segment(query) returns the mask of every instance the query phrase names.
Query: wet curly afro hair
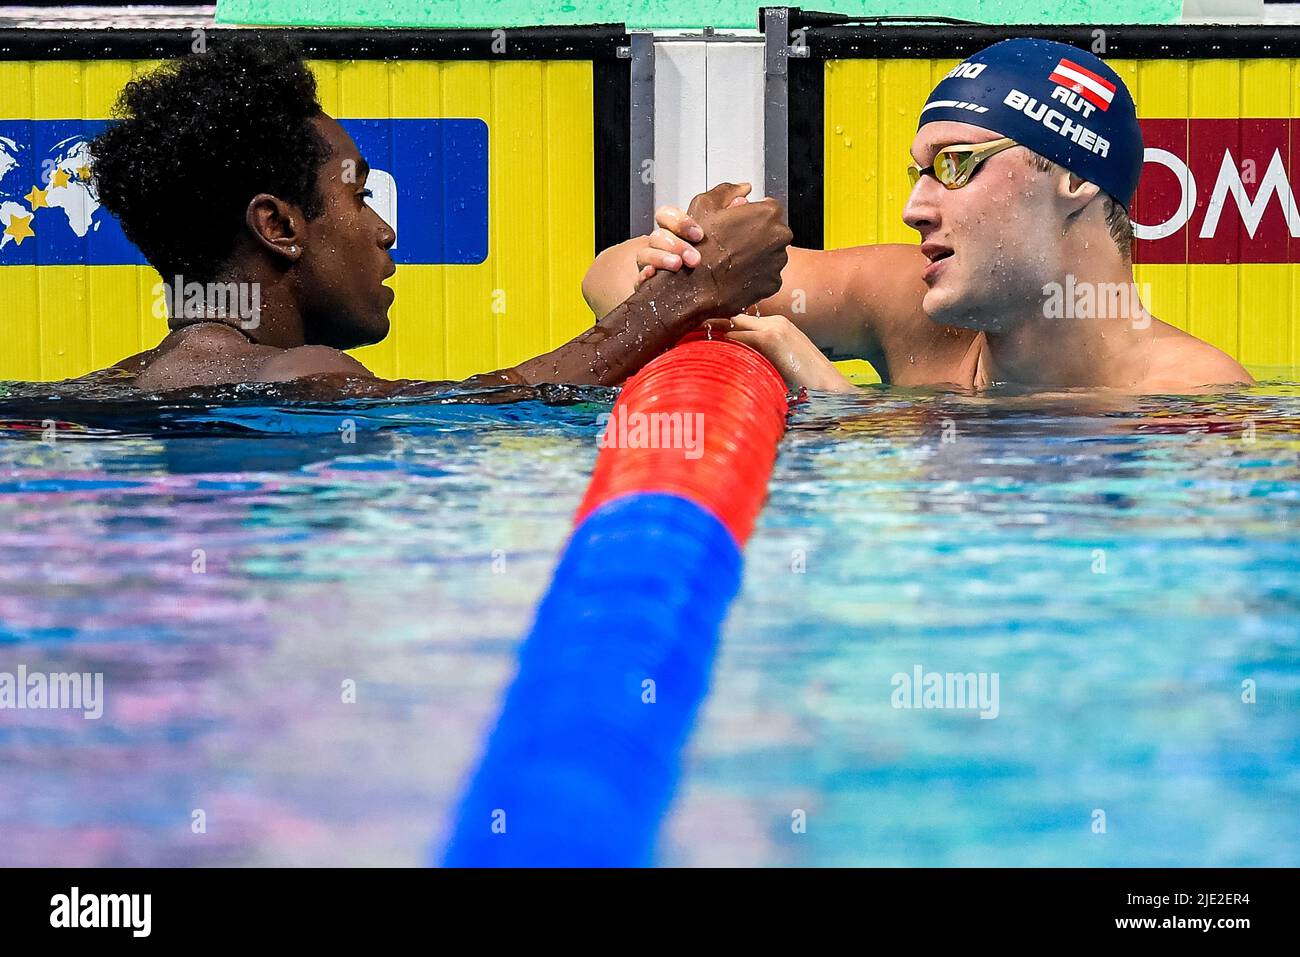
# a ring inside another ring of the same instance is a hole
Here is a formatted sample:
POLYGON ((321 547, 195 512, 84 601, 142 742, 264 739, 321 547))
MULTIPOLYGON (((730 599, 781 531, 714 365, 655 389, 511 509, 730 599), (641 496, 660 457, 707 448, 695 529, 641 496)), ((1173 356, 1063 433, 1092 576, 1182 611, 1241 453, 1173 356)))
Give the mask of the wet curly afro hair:
POLYGON ((324 208, 316 178, 331 149, 309 121, 321 112, 314 77, 293 45, 275 37, 243 32, 233 37, 209 36, 208 50, 170 61, 152 73, 130 81, 117 99, 110 127, 90 143, 92 184, 99 202, 119 219, 126 235, 168 282, 176 274, 202 282, 223 279, 251 198, 264 192, 300 206, 309 220, 318 217, 324 208))

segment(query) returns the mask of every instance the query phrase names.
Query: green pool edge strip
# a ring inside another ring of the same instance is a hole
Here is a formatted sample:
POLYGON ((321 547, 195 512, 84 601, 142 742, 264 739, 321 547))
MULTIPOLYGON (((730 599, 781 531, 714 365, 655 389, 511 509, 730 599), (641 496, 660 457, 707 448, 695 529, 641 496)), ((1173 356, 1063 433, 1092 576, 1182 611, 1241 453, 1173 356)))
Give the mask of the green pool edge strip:
MULTIPOLYGON (((407 27, 483 29, 619 22, 636 29, 717 27, 727 29, 756 29, 761 5, 753 0, 694 0, 690 3, 658 4, 604 0, 561 0, 540 5, 530 0, 499 0, 487 3, 468 3, 461 0, 387 0, 378 11, 375 5, 352 0, 217 0, 217 23, 254 25, 407 27)), ((1183 0, 1123 0, 1119 4, 1099 0, 953 0, 942 9, 943 15, 988 24, 1082 24, 1091 23, 1170 24, 1180 20, 1183 0)), ((811 6, 818 11, 864 16, 932 16, 936 12, 933 0, 831 0, 811 6)))

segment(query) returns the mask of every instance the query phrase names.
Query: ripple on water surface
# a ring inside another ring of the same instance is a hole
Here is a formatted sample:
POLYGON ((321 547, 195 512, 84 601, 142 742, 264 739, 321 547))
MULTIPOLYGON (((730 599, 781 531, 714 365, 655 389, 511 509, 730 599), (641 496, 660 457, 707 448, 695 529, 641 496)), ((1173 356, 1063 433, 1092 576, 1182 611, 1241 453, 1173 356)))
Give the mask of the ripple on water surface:
MULTIPOLYGON (((850 398, 817 396, 794 412, 685 766, 684 780, 660 844, 661 861, 688 864, 1299 864, 1300 707, 1300 389, 1283 381, 1224 396, 1129 399, 960 394, 869 388, 850 398), (922 671, 998 676, 996 710, 897 708, 897 677, 922 671)), ((491 720, 586 483, 610 390, 546 390, 518 402, 291 402, 248 389, 213 401, 57 394, 50 386, 11 388, 0 400, 0 672, 103 672, 104 717, 65 711, 0 710, 0 864, 416 864, 440 833, 491 720)))

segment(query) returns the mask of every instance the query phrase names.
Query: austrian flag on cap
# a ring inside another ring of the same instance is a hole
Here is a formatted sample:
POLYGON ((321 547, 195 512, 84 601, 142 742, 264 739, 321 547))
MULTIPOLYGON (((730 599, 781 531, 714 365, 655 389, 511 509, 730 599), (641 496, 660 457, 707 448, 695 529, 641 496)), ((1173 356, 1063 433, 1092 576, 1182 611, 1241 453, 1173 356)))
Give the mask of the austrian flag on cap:
POLYGON ((1049 76, 1048 80, 1072 90, 1081 95, 1103 111, 1108 109, 1116 90, 1116 86, 1099 75, 1068 59, 1062 58, 1049 76))
POLYGON ((1055 41, 1012 37, 974 53, 937 83, 920 112, 917 129, 933 123, 953 122, 976 125, 1000 137, 1006 137, 1092 183, 1127 208, 1137 188, 1144 157, 1143 139, 1132 97, 1121 76, 1111 66, 1086 50, 1055 41), (976 105, 978 116, 969 108, 976 105))

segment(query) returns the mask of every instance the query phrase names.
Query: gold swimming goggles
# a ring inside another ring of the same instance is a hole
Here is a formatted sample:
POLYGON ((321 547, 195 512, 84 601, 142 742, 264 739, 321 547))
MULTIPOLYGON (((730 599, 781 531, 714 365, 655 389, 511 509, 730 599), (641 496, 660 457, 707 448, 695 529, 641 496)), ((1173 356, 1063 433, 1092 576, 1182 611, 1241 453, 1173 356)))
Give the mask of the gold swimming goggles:
POLYGON ((923 174, 931 174, 949 190, 959 189, 967 184, 980 164, 1000 152, 1022 144, 1005 137, 976 145, 955 145, 942 148, 935 155, 932 165, 921 169, 914 161, 908 165, 908 174, 911 184, 915 186, 923 174))

